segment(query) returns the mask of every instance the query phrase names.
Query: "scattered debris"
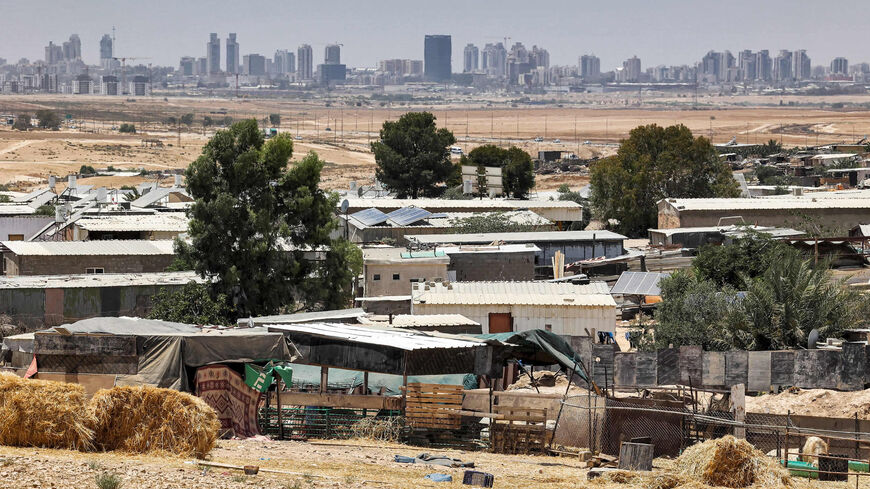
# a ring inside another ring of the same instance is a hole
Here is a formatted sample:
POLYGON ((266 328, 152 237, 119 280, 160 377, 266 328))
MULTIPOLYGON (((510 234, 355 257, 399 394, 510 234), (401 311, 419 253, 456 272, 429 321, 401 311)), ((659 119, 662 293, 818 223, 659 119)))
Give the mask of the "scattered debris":
POLYGON ((452 482, 452 476, 447 474, 437 473, 433 473, 425 476, 426 479, 436 482, 452 482))

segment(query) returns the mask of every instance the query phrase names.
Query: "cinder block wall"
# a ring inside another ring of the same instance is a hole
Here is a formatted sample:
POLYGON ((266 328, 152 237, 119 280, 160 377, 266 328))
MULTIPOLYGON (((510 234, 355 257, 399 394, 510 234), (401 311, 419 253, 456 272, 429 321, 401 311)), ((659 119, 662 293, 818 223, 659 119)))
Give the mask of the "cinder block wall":
POLYGON ((12 273, 12 267, 7 267, 7 275, 34 275, 83 274, 87 268, 94 267, 103 268, 105 273, 126 273, 163 272, 173 261, 174 255, 169 254, 165 255, 129 255, 107 256, 13 256, 10 260, 16 264, 16 271, 12 273))

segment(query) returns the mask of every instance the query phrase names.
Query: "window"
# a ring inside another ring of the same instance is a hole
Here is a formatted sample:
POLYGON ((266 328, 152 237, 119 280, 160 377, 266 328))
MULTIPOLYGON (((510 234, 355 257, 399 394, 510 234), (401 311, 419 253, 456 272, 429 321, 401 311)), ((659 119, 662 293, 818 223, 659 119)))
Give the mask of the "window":
POLYGON ((550 324, 545 324, 545 330, 549 332, 552 332, 552 325, 550 324))
POLYGON ((412 283, 424 283, 426 282, 426 278, 411 278, 410 281, 412 283))
POLYGON ((393 280, 400 280, 400 274, 398 273, 394 273, 392 276, 393 280))
POLYGON ((381 278, 380 274, 374 274, 373 277, 373 281, 379 281, 381 278))
POLYGON ((85 271, 86 274, 103 274, 104 272, 104 268, 100 267, 87 267, 85 271))
POLYGON ((22 234, 9 234, 8 236, 8 240, 11 241, 23 241, 24 239, 24 235, 22 234))

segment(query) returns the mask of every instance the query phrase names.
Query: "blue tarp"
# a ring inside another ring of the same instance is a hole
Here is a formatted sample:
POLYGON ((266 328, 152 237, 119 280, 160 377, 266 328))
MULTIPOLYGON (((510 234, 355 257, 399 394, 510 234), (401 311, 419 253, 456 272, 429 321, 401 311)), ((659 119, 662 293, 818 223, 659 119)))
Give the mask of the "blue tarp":
MULTIPOLYGON (((477 388, 477 377, 472 374, 459 374, 455 375, 440 375, 408 376, 408 383, 421 383, 455 385, 462 385, 467 389, 477 388)), ((321 379, 321 367, 302 364, 289 364, 293 370, 293 388, 319 388, 321 379)), ((351 389, 363 384, 363 372, 333 368, 329 368, 327 389, 351 389)), ((382 387, 386 387, 385 394, 390 395, 401 395, 402 376, 376 373, 369 373, 369 379, 368 383, 370 391, 377 392, 382 387)))

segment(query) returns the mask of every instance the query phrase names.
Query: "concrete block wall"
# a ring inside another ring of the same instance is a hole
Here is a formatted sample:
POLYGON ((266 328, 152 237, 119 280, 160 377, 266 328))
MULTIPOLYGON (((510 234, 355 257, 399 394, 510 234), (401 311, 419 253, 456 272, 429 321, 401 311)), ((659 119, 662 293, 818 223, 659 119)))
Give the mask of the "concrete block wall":
POLYGON ((21 275, 25 276, 34 275, 50 275, 81 274, 86 273, 87 268, 95 267, 104 269, 104 273, 133 273, 164 272, 174 259, 174 255, 123 255, 107 256, 99 255, 77 256, 18 256, 7 252, 6 257, 7 275, 21 275))

